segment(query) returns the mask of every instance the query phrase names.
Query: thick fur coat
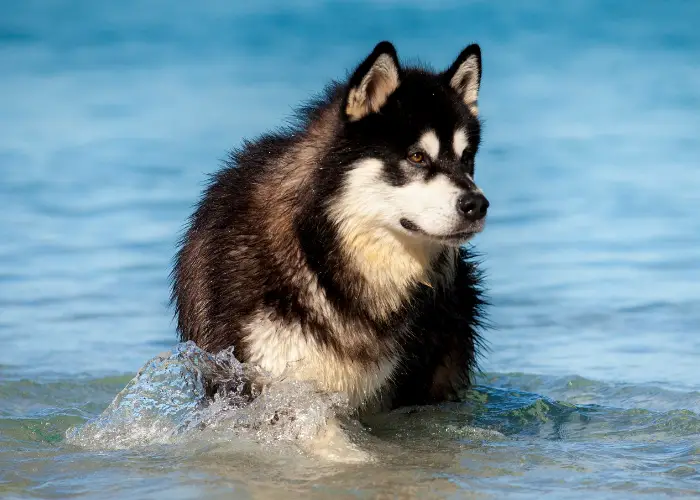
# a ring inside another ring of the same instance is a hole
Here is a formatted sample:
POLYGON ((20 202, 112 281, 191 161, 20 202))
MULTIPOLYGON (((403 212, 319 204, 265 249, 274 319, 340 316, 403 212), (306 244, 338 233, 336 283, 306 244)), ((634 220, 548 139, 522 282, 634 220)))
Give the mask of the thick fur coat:
POLYGON ((314 381, 322 390, 347 392, 352 405, 359 409, 379 405, 385 409, 404 405, 432 403, 452 399, 469 384, 476 360, 484 301, 478 267, 464 244, 483 228, 488 202, 474 182, 474 162, 480 139, 477 99, 481 78, 481 51, 475 44, 466 48, 446 71, 438 73, 420 67, 401 67, 393 45, 382 41, 345 82, 332 82, 321 97, 299 110, 294 125, 244 143, 214 176, 191 218, 175 260, 172 278, 172 296, 181 340, 194 340, 201 348, 214 352, 233 346, 239 360, 256 364, 272 373, 314 381))

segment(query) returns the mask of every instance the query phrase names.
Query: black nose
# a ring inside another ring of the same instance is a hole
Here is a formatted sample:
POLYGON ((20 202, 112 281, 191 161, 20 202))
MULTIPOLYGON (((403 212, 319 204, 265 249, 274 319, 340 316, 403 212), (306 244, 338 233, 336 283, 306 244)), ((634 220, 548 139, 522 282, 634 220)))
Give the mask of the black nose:
POLYGON ((483 194, 477 193, 467 193, 459 197, 457 203, 458 211, 465 217, 470 220, 475 221, 483 218, 486 214, 489 206, 489 202, 483 194))

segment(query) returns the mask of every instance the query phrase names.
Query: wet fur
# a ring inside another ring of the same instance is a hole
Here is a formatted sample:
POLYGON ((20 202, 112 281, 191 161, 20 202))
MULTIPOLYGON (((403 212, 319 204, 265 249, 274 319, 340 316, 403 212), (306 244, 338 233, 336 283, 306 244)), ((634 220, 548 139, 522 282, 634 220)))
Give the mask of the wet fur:
MULTIPOLYGON (((459 390, 468 387, 476 362, 485 303, 480 274, 469 250, 432 243, 419 243, 408 237, 373 228, 371 221, 353 216, 346 182, 360 160, 379 157, 391 163, 398 148, 407 147, 429 120, 442 136, 453 136, 454 130, 440 130, 440 123, 464 123, 469 131, 468 141, 475 155, 480 136, 473 92, 467 97, 439 86, 434 73, 422 68, 402 68, 399 78, 384 66, 373 66, 385 82, 362 81, 372 63, 371 55, 348 81, 331 83, 321 97, 299 110, 293 125, 245 143, 233 153, 212 179, 191 218, 176 258, 172 276, 172 297, 180 339, 194 341, 202 348, 213 353, 233 346, 240 361, 256 363, 274 372, 315 380, 322 389, 347 391, 353 406, 387 408, 455 399, 459 390), (411 115, 393 128, 373 118, 382 106, 395 107, 394 94, 401 93, 401 105, 414 108, 411 115), (373 98, 362 101, 362 83, 374 93, 373 98), (434 116, 435 109, 447 110, 452 116, 434 116)), ((386 167, 383 182, 397 186, 406 181, 404 170, 386 167)), ((397 61, 393 47, 384 45, 383 52, 397 61)), ((467 182, 456 172, 442 172, 459 182, 467 182)), ((362 201, 363 192, 349 193, 362 201)), ((459 84, 467 81, 465 75, 458 75, 459 84)))

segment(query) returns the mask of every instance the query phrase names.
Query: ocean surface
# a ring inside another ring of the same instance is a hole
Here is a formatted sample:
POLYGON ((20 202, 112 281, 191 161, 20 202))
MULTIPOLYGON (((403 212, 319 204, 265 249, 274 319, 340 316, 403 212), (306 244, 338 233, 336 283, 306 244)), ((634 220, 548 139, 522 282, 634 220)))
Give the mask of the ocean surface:
POLYGON ((3 0, 0 4, 0 498, 169 499, 222 498, 604 498, 700 496, 700 1, 475 1, 273 2, 183 1, 3 0), (303 384, 282 384, 250 404, 236 392, 245 370, 228 352, 216 357, 177 341, 168 303, 168 276, 177 239, 208 176, 239 142, 281 124, 298 104, 320 90, 330 78, 341 78, 383 38, 394 41, 401 57, 445 68, 468 42, 480 42, 485 57, 480 108, 485 124, 476 177, 492 204, 487 229, 472 242, 483 258, 493 307, 478 384, 460 403, 400 410, 359 423, 348 417, 339 395, 319 394, 303 384), (208 373, 223 366, 233 374, 229 398, 206 405, 202 384, 208 373))

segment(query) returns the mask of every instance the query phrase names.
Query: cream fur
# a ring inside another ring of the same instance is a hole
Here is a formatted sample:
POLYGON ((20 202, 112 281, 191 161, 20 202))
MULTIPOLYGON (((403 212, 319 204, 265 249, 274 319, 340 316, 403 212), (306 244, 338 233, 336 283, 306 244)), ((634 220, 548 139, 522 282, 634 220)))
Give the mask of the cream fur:
MULTIPOLYGON (((370 365, 346 359, 339 359, 332 351, 321 346, 305 335, 299 324, 286 325, 270 318, 268 313, 259 312, 246 327, 246 347, 250 361, 268 371, 274 376, 283 376, 301 380, 311 380, 316 382, 321 390, 347 393, 351 407, 359 407, 376 397, 380 389, 390 380, 399 358, 395 355, 384 356, 376 365, 370 365)), ((354 336, 353 332, 335 332, 340 335, 354 336)), ((342 328, 343 323, 336 323, 336 328, 342 328)))
POLYGON ((420 147, 424 150, 433 161, 437 160, 440 150, 440 143, 438 138, 436 134, 433 130, 429 130, 423 134, 419 140, 420 147))
POLYGON ((467 136, 466 132, 463 128, 459 128, 459 129, 455 131, 453 139, 453 150, 457 158, 461 158, 464 151, 469 145, 467 136))
POLYGON ((478 75, 479 67, 479 63, 477 57, 473 55, 465 60, 459 67, 453 76, 450 81, 451 86, 461 95, 464 102, 470 109, 474 115, 478 115, 478 106, 477 106, 479 87, 478 75))
POLYGON ((357 87, 350 89, 345 112, 352 121, 358 120, 373 112, 378 111, 385 103, 387 99, 399 86, 399 73, 394 61, 388 54, 381 54, 357 87))

